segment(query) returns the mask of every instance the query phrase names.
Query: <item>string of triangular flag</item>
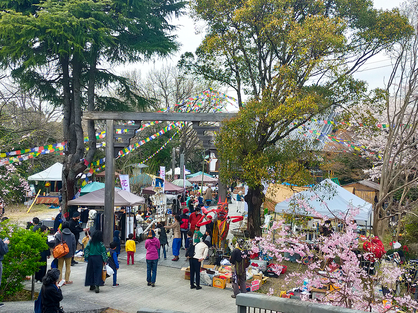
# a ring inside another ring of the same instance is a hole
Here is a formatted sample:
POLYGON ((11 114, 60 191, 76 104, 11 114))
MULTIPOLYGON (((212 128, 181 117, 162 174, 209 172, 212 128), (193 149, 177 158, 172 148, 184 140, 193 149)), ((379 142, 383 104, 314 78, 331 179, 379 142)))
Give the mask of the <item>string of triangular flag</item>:
MULTIPOLYGON (((216 91, 211 88, 202 92, 198 95, 194 97, 190 97, 174 105, 174 107, 169 107, 161 112, 166 112, 172 109, 179 111, 185 111, 189 112, 196 111, 206 102, 212 103, 213 107, 211 109, 215 112, 221 111, 225 108, 224 101, 226 100, 232 105, 236 106, 236 99, 225 94, 216 91)), ((19 156, 19 157, 0 160, 0 166, 11 163, 23 161, 34 158, 40 155, 55 152, 58 150, 64 150, 66 142, 26 149, 23 149, 4 153, 0 153, 0 158, 5 158, 9 156, 19 156), (28 153, 28 155, 23 155, 28 153)), ((145 124, 135 132, 137 133, 148 127, 161 123, 161 121, 152 121, 145 124)), ((96 139, 104 139, 107 132, 103 131, 96 134, 96 139)), ((115 134, 122 134, 128 130, 126 129, 117 129, 115 134)), ((98 143, 97 147, 101 147, 105 146, 105 143, 98 143)), ((84 137, 84 142, 88 142, 88 137, 84 137)))
MULTIPOLYGON (((117 159, 126 155, 132 152, 132 151, 148 142, 149 142, 155 139, 176 127, 178 129, 177 133, 184 125, 184 122, 173 122, 156 133, 144 139, 137 143, 131 145, 119 151, 116 159, 117 159)), ((99 172, 105 167, 100 165, 105 163, 105 158, 101 159, 90 163, 89 167, 89 171, 90 173, 99 172)), ((86 166, 89 164, 85 162, 86 166)))

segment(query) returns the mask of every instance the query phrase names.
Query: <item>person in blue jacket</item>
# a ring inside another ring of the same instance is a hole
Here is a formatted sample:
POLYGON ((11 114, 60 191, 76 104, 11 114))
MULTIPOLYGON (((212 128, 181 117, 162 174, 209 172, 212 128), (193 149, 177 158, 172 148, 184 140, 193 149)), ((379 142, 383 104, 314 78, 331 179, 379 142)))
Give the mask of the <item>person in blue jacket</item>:
POLYGON ((108 262, 107 260, 108 265, 112 268, 114 272, 113 277, 113 287, 118 287, 119 285, 117 282, 117 271, 119 268, 118 258, 116 253, 117 245, 115 242, 111 242, 109 246, 110 250, 109 248, 107 255, 108 255, 108 262))
POLYGON ((113 241, 117 245, 116 247, 116 251, 115 249, 117 256, 120 254, 121 250, 120 231, 119 230, 115 230, 113 236, 113 241))

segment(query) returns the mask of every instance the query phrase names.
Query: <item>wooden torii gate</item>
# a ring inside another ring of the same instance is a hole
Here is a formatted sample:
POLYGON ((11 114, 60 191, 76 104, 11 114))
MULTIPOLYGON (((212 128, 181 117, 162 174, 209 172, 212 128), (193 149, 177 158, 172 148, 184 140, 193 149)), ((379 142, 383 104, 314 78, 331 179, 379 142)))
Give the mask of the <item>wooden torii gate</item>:
MULTIPOLYGON (((121 144, 125 147, 129 144, 129 139, 135 135, 135 130, 139 128, 142 121, 176 121, 193 122, 193 127, 202 141, 205 150, 216 151, 213 141, 213 136, 205 134, 206 131, 215 131, 219 129, 219 126, 201 126, 199 122, 220 122, 235 117, 236 113, 174 113, 163 112, 159 113, 141 112, 105 112, 89 111, 84 113, 83 118, 89 120, 106 120, 106 156, 105 179, 105 201, 104 212, 103 235, 104 242, 107 246, 113 239, 114 211, 114 167, 115 153, 122 148, 121 144), (115 127, 114 120, 135 121, 136 125, 131 127, 123 126, 116 126, 119 128, 129 129, 131 133, 123 135, 118 134, 116 137, 122 138, 122 143, 114 143, 116 125, 115 127)), ((226 189, 219 180, 218 190, 220 199, 225 200, 226 196, 226 189)))

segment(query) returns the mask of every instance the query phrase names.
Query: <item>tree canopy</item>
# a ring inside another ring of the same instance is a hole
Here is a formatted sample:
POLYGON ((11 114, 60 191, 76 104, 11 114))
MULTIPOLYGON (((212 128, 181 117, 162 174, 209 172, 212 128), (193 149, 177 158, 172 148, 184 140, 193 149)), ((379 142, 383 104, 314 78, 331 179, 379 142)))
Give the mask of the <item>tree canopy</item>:
POLYGON ((178 45, 170 32, 175 27, 168 21, 171 16, 180 14, 185 3, 176 0, 134 1, 105 0, 101 1, 80 0, 58 1, 53 0, 36 2, 28 1, 19 2, 11 1, 0 1, 0 26, 2 30, 0 37, 0 62, 3 68, 11 69, 13 77, 24 86, 63 109, 63 127, 64 139, 67 143, 63 172, 63 200, 72 199, 77 175, 92 161, 96 150, 95 130, 93 121, 88 122, 89 150, 85 155, 84 136, 81 120, 83 109, 93 110, 102 109, 128 109, 146 104, 146 100, 133 94, 128 80, 99 67, 104 64, 143 60, 153 55, 166 55, 177 49, 178 45), (120 97, 110 97, 102 90, 112 86, 120 97))
POLYGON ((225 124, 218 141, 221 163, 221 175, 224 179, 241 178, 250 186, 247 201, 249 205, 249 227, 251 236, 261 234, 259 211, 262 200, 262 181, 280 181, 299 178, 302 184, 307 176, 308 162, 312 155, 313 147, 307 148, 300 144, 296 144, 292 132, 312 118, 338 106, 349 106, 362 100, 367 92, 366 83, 353 78, 352 74, 371 57, 392 46, 396 42, 413 33, 407 19, 396 10, 384 11, 373 9, 371 1, 300 1, 280 0, 240 1, 197 0, 193 2, 194 13, 208 23, 208 34, 196 52, 197 59, 190 54, 184 56, 180 64, 199 74, 217 80, 230 86, 237 92, 241 109, 237 118, 225 124), (245 94, 251 98, 248 102, 243 101, 245 94))

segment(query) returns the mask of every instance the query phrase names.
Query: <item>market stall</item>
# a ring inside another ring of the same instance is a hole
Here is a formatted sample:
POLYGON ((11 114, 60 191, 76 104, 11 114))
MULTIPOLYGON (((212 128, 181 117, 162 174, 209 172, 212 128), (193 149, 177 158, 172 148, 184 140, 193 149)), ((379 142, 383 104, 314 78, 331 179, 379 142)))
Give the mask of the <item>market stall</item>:
POLYGON ((62 171, 63 165, 57 162, 53 165, 42 171, 32 175, 28 177, 28 181, 35 181, 35 186, 40 182, 45 182, 45 186, 47 191, 44 194, 37 196, 35 204, 51 204, 55 206, 59 206, 59 191, 62 187, 62 171))
MULTIPOLYGON (((82 212, 89 216, 89 224, 95 229, 101 229, 103 222, 103 212, 101 208, 104 207, 105 195, 105 188, 102 188, 75 199, 69 201, 67 205, 76 206, 80 206, 87 207, 82 212), (90 207, 94 207, 94 210, 89 210, 88 207, 90 207)), ((115 211, 115 221, 120 223, 123 236, 128 235, 123 232, 125 223, 124 222, 124 218, 128 212, 126 208, 134 207, 145 203, 145 199, 142 197, 121 189, 115 187, 114 202, 114 206, 120 208, 115 211)))
POLYGON ((279 213, 286 212, 292 212, 296 206, 294 205, 300 200, 302 200, 308 204, 311 209, 324 216, 331 218, 341 218, 347 215, 352 209, 358 209, 359 211, 353 219, 358 220, 367 221, 370 226, 372 219, 372 204, 365 201, 341 187, 329 179, 326 179, 316 186, 304 191, 302 191, 293 195, 288 199, 275 205, 275 212, 279 213))

